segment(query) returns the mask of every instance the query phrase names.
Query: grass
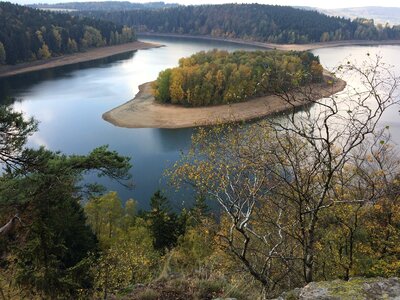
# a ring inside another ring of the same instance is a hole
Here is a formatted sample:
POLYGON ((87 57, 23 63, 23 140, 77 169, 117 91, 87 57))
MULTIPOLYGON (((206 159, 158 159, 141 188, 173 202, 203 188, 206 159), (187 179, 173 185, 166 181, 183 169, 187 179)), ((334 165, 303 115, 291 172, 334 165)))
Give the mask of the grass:
POLYGON ((145 289, 145 290, 139 293, 137 297, 141 300, 156 300, 160 298, 160 293, 154 290, 150 289, 145 289))

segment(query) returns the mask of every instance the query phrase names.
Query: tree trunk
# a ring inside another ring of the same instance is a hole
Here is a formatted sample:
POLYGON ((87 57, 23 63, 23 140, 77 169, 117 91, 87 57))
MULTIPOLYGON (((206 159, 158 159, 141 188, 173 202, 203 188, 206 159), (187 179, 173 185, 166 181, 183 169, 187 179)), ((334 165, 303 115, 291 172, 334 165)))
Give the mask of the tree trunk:
POLYGON ((310 227, 308 231, 308 239, 306 239, 305 251, 304 256, 304 278, 306 283, 309 283, 313 281, 313 276, 314 256, 315 234, 315 229, 317 221, 317 217, 318 216, 314 215, 311 218, 311 222, 310 227))
POLYGON ((309 283, 313 281, 313 255, 310 253, 308 253, 305 258, 304 276, 306 283, 309 283))

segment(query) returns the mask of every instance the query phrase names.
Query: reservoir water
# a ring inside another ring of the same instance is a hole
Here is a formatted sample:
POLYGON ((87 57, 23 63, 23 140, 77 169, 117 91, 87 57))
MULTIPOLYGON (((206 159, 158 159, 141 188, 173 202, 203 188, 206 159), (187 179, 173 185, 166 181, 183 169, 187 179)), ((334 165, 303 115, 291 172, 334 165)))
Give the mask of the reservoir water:
MULTIPOLYGON (((67 154, 85 154, 94 148, 106 144, 123 155, 132 157, 134 189, 130 190, 116 183, 105 180, 100 180, 108 189, 118 191, 122 199, 133 198, 139 202, 139 207, 146 209, 151 195, 158 189, 163 189, 176 206, 192 200, 185 190, 177 194, 167 186, 162 176, 164 169, 174 163, 179 157, 180 153, 186 151, 190 145, 190 138, 194 129, 167 130, 163 129, 129 129, 116 127, 101 119, 103 113, 133 98, 138 90, 138 85, 155 79, 160 71, 166 68, 176 66, 180 57, 187 56, 199 51, 217 48, 231 51, 239 49, 254 50, 254 47, 215 41, 162 38, 143 38, 144 41, 162 43, 167 47, 139 51, 115 56, 109 58, 0 79, 0 99, 3 103, 11 101, 16 109, 36 118, 40 122, 38 131, 29 140, 29 147, 44 146, 52 150, 59 150, 67 154)), ((380 53, 388 63, 395 65, 398 73, 400 73, 400 65, 396 59, 400 52, 400 46, 346 47, 317 50, 313 52, 320 56, 322 64, 328 67, 336 65, 350 55, 360 59, 367 53, 380 53)), ((394 140, 400 144, 400 119, 398 109, 394 108, 386 114, 383 123, 390 126, 394 140)))

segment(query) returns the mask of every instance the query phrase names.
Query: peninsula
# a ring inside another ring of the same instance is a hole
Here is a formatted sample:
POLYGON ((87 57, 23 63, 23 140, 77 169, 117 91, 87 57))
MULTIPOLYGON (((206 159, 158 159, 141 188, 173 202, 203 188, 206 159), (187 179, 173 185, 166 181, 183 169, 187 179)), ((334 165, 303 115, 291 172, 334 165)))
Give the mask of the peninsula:
MULTIPOLYGON (((134 99, 103 114, 103 119, 118 127, 133 128, 184 128, 213 125, 225 122, 254 120, 278 112, 282 112, 294 107, 301 107, 310 103, 299 95, 297 103, 288 103, 278 96, 272 95, 257 98, 244 102, 236 103, 229 105, 223 105, 203 107, 185 107, 178 105, 156 103, 153 93, 152 82, 148 82, 139 86, 139 91, 134 99)), ((313 100, 328 97, 341 91, 345 88, 346 82, 338 78, 331 86, 324 83, 311 84, 314 91, 313 100)))
POLYGON ((214 50, 206 52, 202 51, 189 57, 180 59, 178 67, 162 71, 155 82, 143 84, 139 88, 139 92, 133 100, 104 114, 103 118, 117 126, 134 128, 138 127, 179 128, 212 125, 220 123, 249 120, 260 118, 273 113, 308 104, 313 101, 332 95, 344 89, 345 82, 337 79, 323 69, 319 62, 319 58, 308 52, 266 51, 237 51, 230 53, 226 51, 214 50), (294 100, 289 103, 280 96, 285 93, 295 94, 294 100), (305 90, 310 91, 305 95, 305 90))

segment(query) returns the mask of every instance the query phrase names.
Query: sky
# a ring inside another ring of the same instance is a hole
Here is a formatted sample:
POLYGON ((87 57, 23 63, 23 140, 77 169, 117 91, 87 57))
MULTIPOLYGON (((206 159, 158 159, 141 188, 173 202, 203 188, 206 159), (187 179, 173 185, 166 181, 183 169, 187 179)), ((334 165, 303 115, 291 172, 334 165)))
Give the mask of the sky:
MULTIPOLYGON (((211 4, 230 3, 234 2, 241 3, 254 3, 283 5, 300 6, 309 6, 323 8, 340 8, 349 7, 372 6, 400 7, 400 0, 332 0, 328 1, 314 0, 238 0, 230 0, 207 0, 203 1, 197 0, 189 0, 185 1, 181 0, 153 0, 156 1, 163 1, 169 3, 178 3, 187 5, 194 4, 211 4)), ((20 4, 45 3, 74 2, 95 1, 97 0, 9 0, 9 1, 20 4)), ((130 0, 130 2, 138 2, 142 3, 147 2, 152 2, 149 0, 130 0)))

